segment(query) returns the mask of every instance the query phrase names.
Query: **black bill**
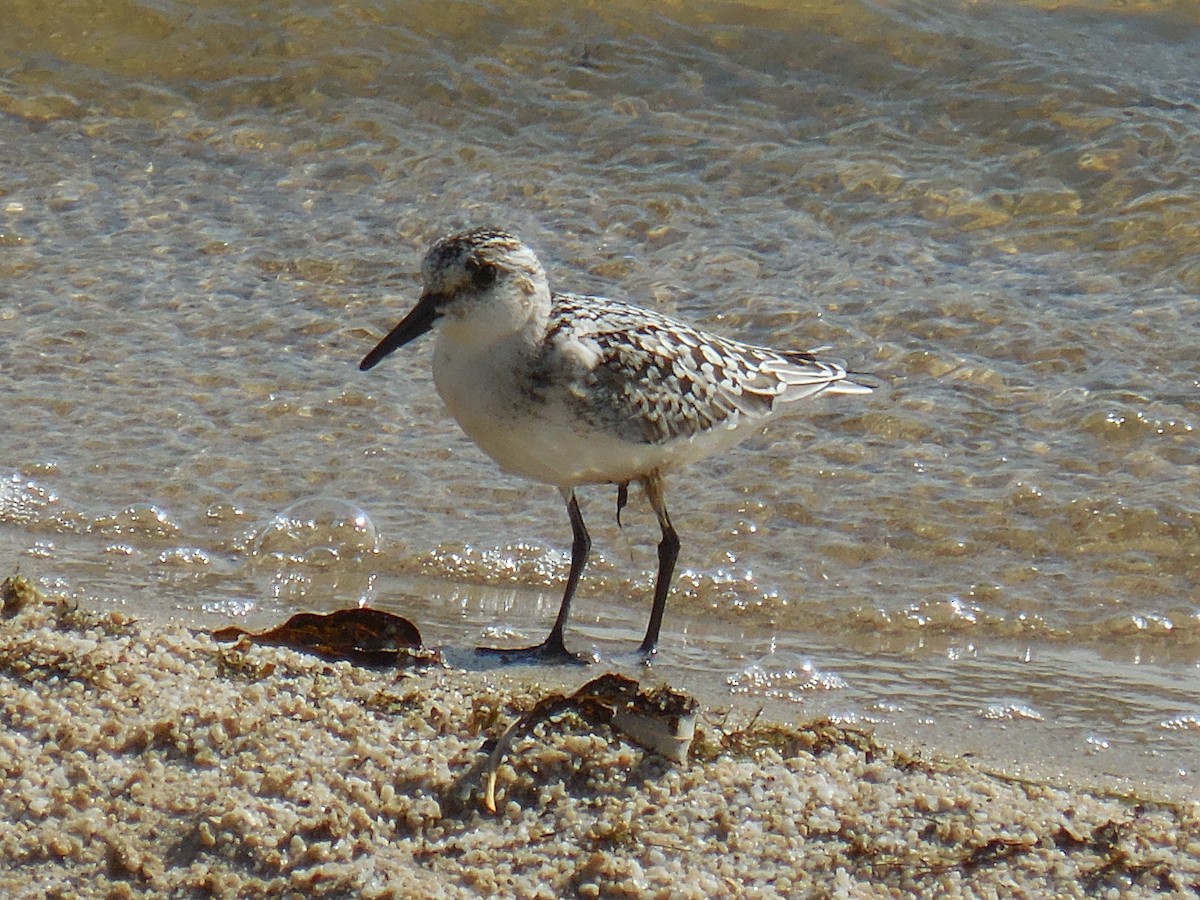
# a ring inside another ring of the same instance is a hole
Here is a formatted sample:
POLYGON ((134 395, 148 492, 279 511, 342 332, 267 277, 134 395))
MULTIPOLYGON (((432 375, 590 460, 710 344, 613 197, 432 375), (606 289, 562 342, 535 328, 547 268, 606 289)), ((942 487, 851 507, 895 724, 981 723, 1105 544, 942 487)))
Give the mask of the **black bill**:
POLYGON ((424 294, 417 304, 394 329, 383 338, 376 347, 367 354, 361 362, 359 368, 363 371, 369 370, 392 352, 429 331, 440 314, 437 308, 440 297, 435 294, 424 294))

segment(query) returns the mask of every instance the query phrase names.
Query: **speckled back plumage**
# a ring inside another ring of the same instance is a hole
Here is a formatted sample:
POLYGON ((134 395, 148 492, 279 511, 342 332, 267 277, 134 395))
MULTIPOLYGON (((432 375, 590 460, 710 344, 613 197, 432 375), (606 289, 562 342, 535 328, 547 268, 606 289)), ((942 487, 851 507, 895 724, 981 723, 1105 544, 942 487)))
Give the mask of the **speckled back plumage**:
POLYGON ((569 293, 555 293, 541 363, 548 369, 556 368, 565 342, 579 341, 595 352, 594 364, 577 374, 571 403, 580 417, 598 426, 618 430, 625 440, 659 444, 719 427, 731 427, 741 418, 767 418, 781 406, 814 395, 845 378, 845 370, 836 363, 820 361, 809 353, 776 351, 709 334, 655 312, 618 301, 569 293))

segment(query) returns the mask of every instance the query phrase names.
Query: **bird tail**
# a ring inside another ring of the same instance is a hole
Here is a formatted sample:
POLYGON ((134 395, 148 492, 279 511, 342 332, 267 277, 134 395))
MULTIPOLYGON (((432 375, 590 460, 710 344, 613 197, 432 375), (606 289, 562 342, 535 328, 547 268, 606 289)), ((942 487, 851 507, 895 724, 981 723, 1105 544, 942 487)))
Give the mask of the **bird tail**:
MULTIPOLYGON (((864 394, 873 392, 876 386, 852 380, 847 377, 830 383, 825 393, 834 394, 864 394)), ((847 376, 862 377, 872 377, 870 373, 846 372, 847 376)))

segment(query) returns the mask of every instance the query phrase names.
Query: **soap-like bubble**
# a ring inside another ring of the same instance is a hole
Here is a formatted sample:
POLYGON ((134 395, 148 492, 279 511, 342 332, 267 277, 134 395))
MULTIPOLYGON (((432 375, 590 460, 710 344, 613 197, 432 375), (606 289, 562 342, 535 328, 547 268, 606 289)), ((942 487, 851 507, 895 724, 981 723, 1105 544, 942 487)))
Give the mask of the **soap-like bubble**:
POLYGON ((379 538, 375 525, 363 509, 348 501, 327 497, 316 497, 299 501, 276 515, 257 530, 251 544, 253 556, 263 560, 288 561, 317 566, 326 566, 350 559, 360 559, 379 550, 379 538))

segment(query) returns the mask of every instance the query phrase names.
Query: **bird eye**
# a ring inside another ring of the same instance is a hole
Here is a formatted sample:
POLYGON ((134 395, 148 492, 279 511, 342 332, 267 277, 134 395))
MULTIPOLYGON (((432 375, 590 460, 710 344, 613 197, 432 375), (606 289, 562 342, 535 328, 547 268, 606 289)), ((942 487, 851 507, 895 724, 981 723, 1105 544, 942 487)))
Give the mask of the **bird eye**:
POLYGON ((483 263, 472 260, 467 263, 466 268, 471 275, 474 286, 478 289, 485 289, 491 286, 496 280, 498 275, 498 271, 496 267, 488 263, 483 263))

